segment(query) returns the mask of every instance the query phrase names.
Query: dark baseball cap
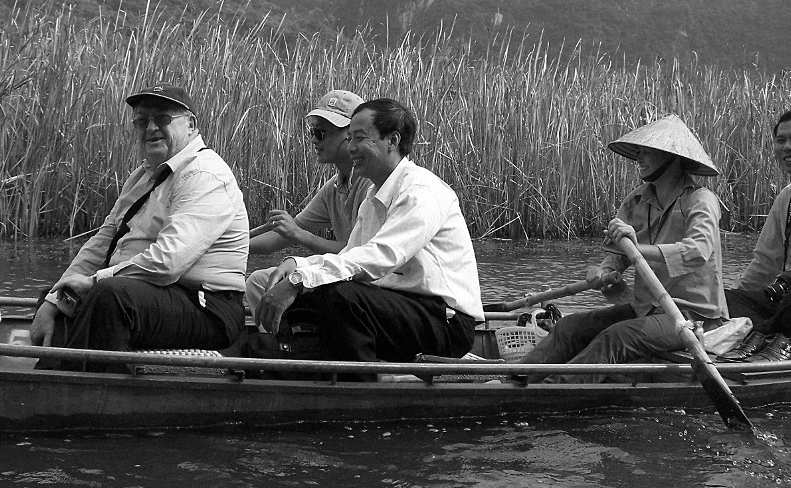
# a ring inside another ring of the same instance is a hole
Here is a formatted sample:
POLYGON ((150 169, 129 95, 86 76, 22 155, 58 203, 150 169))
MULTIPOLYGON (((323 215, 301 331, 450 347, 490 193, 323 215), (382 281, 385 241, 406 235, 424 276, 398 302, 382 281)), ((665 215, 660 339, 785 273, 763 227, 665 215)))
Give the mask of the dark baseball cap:
POLYGON ((158 98, 178 105, 187 109, 194 113, 196 113, 191 99, 185 89, 168 83, 160 83, 143 89, 133 94, 126 98, 126 103, 133 107, 137 105, 143 98, 148 97, 158 98))

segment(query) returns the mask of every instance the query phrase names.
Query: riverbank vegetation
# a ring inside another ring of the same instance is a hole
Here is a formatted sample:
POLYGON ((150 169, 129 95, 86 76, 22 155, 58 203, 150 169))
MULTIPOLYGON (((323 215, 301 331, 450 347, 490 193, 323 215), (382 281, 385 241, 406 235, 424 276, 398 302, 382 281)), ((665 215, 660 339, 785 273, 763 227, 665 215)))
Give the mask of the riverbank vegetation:
POLYGON ((194 18, 172 17, 154 8, 133 26, 120 14, 100 14, 89 22, 73 19, 68 10, 48 4, 40 10, 29 6, 15 10, 0 32, 0 239, 75 235, 95 229, 112 206, 122 182, 137 163, 128 109, 122 100, 136 89, 163 79, 188 85, 196 101, 201 130, 208 143, 233 167, 246 198, 252 224, 260 223, 268 208, 300 209, 328 174, 314 163, 303 119, 311 103, 330 88, 351 89, 365 98, 388 96, 403 101, 414 110, 421 125, 414 159, 443 177, 457 191, 473 236, 572 238, 599 234, 627 192, 638 182, 634 165, 606 149, 606 143, 635 127, 668 112, 675 112, 695 130, 723 175, 701 180, 717 192, 729 211, 721 224, 725 230, 754 230, 784 181, 771 158, 771 126, 779 114, 790 106, 791 81, 787 73, 770 74, 671 61, 628 65, 582 42, 550 49, 542 40, 509 35, 492 38, 483 57, 472 55, 471 43, 459 42, 444 25, 431 37, 405 36, 378 48, 366 29, 338 34, 331 43, 316 35, 287 36, 268 16, 252 27, 205 13, 194 18))

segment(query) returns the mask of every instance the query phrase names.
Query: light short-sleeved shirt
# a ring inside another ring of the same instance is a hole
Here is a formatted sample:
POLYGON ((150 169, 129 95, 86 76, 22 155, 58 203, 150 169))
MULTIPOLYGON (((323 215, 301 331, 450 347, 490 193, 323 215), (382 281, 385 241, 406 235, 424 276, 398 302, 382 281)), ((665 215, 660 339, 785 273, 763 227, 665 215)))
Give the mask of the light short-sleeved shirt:
POLYGON ((249 222, 242 195, 232 171, 219 155, 205 146, 199 135, 181 151, 163 164, 171 168, 172 174, 153 191, 146 202, 128 224, 130 229, 119 241, 106 269, 104 262, 109 245, 128 208, 152 187, 154 175, 163 168, 138 167, 126 181, 114 206, 97 233, 84 245, 62 276, 76 274, 91 275, 95 273, 99 279, 111 276, 121 276, 140 279, 163 287, 177 282, 189 288, 202 288, 209 291, 244 291, 249 241, 249 222))
POLYGON ((303 277, 303 285, 308 289, 331 283, 353 279, 385 288, 443 298, 447 305, 480 321, 484 320, 476 261, 470 236, 455 193, 445 182, 428 170, 404 157, 380 187, 372 186, 359 210, 359 215, 346 246, 337 254, 328 254, 294 258, 303 277))
POLYGON ((789 202, 791 198, 791 184, 782 189, 773 202, 753 252, 753 258, 738 280, 736 287, 749 291, 757 291, 761 290, 774 281, 777 275, 785 271, 784 264, 787 270, 791 265, 791 258, 785 255, 790 251, 786 247, 786 229, 789 210, 789 202))
POLYGON ((324 229, 332 229, 335 241, 346 242, 356 221, 359 208, 366 197, 368 190, 373 184, 366 178, 355 175, 353 171, 345 183, 340 180, 340 175, 336 173, 331 179, 324 184, 303 210, 296 215, 294 219, 298 226, 315 234, 324 229))
MULTIPOLYGON (((653 183, 645 183, 637 188, 625 198, 617 213, 618 218, 634 227, 639 244, 657 245, 664 259, 663 263, 648 262, 656 276, 681 310, 691 311, 702 317, 713 319, 728 317, 723 285, 719 223, 721 214, 719 198, 707 188, 698 186, 691 177, 687 176, 674 199, 663 209, 657 201, 653 183)), ((646 315, 659 305, 638 273, 635 278, 633 307, 638 316, 646 315)), ((604 263, 619 271, 626 269, 630 263, 625 256, 609 254, 604 263)))

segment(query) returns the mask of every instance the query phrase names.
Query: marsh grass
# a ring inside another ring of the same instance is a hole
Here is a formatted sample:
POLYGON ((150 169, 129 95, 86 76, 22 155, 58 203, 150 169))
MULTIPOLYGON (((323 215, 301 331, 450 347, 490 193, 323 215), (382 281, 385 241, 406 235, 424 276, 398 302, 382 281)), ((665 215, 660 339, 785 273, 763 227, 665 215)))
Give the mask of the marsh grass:
POLYGON ((281 23, 266 16, 255 26, 223 19, 208 12, 190 19, 151 8, 137 25, 127 25, 123 12, 102 12, 87 24, 72 18, 68 9, 49 4, 15 9, 0 33, 0 237, 71 236, 97 227, 112 205, 124 179, 137 164, 124 97, 139 87, 164 79, 185 83, 196 99, 201 130, 210 145, 232 166, 246 197, 252 224, 257 224, 271 207, 298 211, 329 174, 317 166, 305 134, 303 116, 318 97, 331 88, 348 88, 367 98, 387 96, 401 100, 414 110, 420 123, 415 159, 441 176, 457 191, 473 236, 569 238, 599 234, 623 197, 637 182, 634 165, 606 149, 606 144, 630 129, 673 111, 695 130, 723 174, 703 182, 717 192, 730 212, 723 221, 724 229, 753 229, 762 222, 751 216, 764 213, 784 182, 771 161, 771 124, 790 105, 788 76, 736 71, 673 61, 631 66, 584 44, 549 47, 540 38, 492 37, 482 58, 474 56, 471 42, 460 42, 449 27, 440 25, 431 39, 408 35, 384 48, 374 46, 366 29, 329 38, 283 33, 281 23))

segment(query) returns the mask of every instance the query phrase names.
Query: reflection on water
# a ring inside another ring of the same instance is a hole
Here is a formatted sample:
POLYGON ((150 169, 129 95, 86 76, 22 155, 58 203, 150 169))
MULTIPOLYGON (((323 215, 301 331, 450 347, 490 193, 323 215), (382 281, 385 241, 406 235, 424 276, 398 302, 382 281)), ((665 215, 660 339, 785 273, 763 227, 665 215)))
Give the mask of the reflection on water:
MULTIPOLYGON (((145 486, 243 486, 535 487, 669 487, 744 487, 791 486, 791 451, 784 440, 791 437, 791 407, 751 410, 747 414, 767 435, 762 442, 738 433, 726 432, 715 412, 644 410, 591 412, 574 415, 499 417, 495 411, 490 418, 372 424, 362 423, 314 423, 263 429, 230 428, 201 432, 175 431, 112 435, 0 436, 0 485, 145 486)), ((598 242, 531 242, 526 246, 492 241, 476 244, 485 302, 516 299, 525 293, 563 285, 583 278, 586 266, 602 259, 598 242)), ((41 243, 31 246, 0 244, 0 295, 32 296, 57 278, 75 250, 58 243, 41 243)), ((725 237, 725 283, 731 285, 749 258, 754 240, 739 236, 725 237)), ((605 303, 598 293, 590 291, 555 302, 565 313, 605 303)), ((251 260, 249 269, 277 264, 284 254, 251 260)))
MULTIPOLYGON (((789 451, 785 446, 769 447, 741 434, 724 432, 713 414, 688 415, 682 411, 637 410, 568 416, 534 416, 392 423, 325 423, 289 426, 281 429, 230 429, 201 432, 148 432, 137 434, 6 437, 0 449, 4 463, 0 484, 29 485, 128 486, 199 486, 488 487, 729 487, 788 486, 791 481, 788 461, 789 451)), ((791 411, 778 409, 750 413, 759 425, 771 423, 779 437, 790 436, 791 411)))

